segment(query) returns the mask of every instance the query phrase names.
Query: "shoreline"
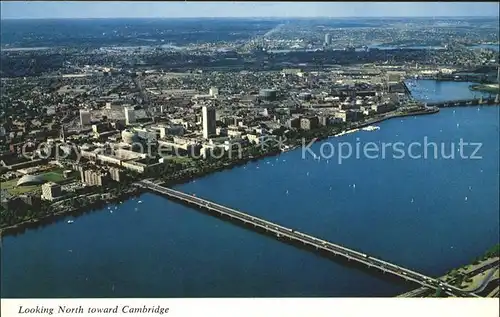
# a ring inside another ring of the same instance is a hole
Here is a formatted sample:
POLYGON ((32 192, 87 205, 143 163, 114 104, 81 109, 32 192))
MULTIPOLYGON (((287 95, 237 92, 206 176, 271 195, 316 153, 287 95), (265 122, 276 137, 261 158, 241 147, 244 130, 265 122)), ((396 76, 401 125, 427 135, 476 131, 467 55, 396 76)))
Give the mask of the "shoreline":
MULTIPOLYGON (((48 225, 56 222, 60 219, 71 215, 77 217, 87 213, 99 210, 110 204, 127 201, 132 197, 138 197, 146 191, 132 185, 128 191, 108 200, 101 200, 76 208, 61 211, 34 218, 9 226, 0 229, 0 239, 4 236, 20 234, 29 229, 34 229, 48 225)), ((297 149, 301 145, 290 145, 289 149, 270 152, 257 156, 252 156, 237 160, 209 170, 204 170, 195 174, 183 176, 170 180, 162 181, 161 184, 167 186, 174 186, 184 184, 194 180, 202 178, 211 174, 247 164, 247 163, 258 161, 267 157, 274 157, 297 149)), ((399 113, 385 116, 381 118, 377 118, 358 124, 356 124, 338 133, 361 128, 395 118, 420 115, 426 115, 438 113, 440 109, 436 108, 431 110, 422 110, 410 113, 399 113)), ((336 136, 339 134, 317 138, 314 143, 336 136)))

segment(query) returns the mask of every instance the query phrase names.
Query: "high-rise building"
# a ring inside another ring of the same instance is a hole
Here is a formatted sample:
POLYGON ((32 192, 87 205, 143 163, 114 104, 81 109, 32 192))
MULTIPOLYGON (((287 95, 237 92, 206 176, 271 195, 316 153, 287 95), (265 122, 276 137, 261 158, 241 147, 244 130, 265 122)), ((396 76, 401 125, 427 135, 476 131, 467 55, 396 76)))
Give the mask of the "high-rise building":
POLYGON ((203 136, 206 140, 216 135, 216 111, 214 107, 207 106, 203 106, 202 111, 203 136))
POLYGON ((331 45, 331 35, 327 33, 326 35, 325 33, 325 45, 331 45))
POLYGON ((134 109, 128 108, 124 108, 125 116, 126 125, 130 125, 136 122, 135 114, 134 109))
POLYGON ((86 126, 91 124, 91 115, 90 111, 81 109, 80 112, 80 122, 81 126, 86 126))

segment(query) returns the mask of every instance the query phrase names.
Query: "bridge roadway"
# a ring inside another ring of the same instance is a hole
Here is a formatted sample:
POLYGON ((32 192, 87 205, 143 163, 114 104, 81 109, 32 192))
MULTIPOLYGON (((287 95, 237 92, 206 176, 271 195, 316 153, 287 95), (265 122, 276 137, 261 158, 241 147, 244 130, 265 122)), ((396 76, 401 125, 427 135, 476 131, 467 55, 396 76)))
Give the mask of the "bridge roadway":
POLYGON ((499 96, 495 96, 497 97, 485 98, 467 99, 453 100, 433 102, 429 102, 425 103, 428 107, 435 106, 440 108, 443 107, 447 107, 466 106, 487 105, 491 105, 499 103, 499 96))
POLYGON ((405 268, 382 260, 344 247, 279 225, 215 203, 207 200, 164 187, 147 180, 136 182, 137 185, 164 195, 174 199, 180 200, 203 209, 223 215, 246 224, 253 225, 269 232, 275 233, 277 237, 287 238, 326 251, 335 255, 344 257, 348 260, 352 260, 380 270, 417 283, 425 287, 432 289, 442 288, 443 292, 456 297, 480 297, 475 294, 469 293, 435 278, 424 275, 405 268))

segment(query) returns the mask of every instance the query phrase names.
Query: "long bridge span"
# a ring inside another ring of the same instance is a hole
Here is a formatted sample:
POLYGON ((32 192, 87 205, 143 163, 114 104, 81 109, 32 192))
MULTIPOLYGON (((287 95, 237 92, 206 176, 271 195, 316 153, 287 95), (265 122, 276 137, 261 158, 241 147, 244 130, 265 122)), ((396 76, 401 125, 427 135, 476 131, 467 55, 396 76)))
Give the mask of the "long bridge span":
POLYGON ((450 285, 436 278, 430 277, 400 266, 356 251, 297 231, 236 210, 210 201, 169 188, 164 187, 147 180, 143 180, 136 183, 136 185, 190 205, 203 209, 216 216, 225 216, 233 220, 273 233, 279 238, 287 239, 304 244, 323 251, 360 263, 379 270, 385 273, 389 273, 409 281, 412 281, 430 289, 436 289, 441 288, 446 294, 458 297, 479 297, 478 295, 464 291, 452 285, 450 285))
POLYGON ((494 97, 492 96, 488 98, 488 97, 473 99, 466 99, 454 100, 434 102, 429 102, 425 103, 426 106, 431 107, 436 107, 440 108, 451 107, 473 106, 480 105, 495 105, 500 103, 500 98, 498 94, 494 97))

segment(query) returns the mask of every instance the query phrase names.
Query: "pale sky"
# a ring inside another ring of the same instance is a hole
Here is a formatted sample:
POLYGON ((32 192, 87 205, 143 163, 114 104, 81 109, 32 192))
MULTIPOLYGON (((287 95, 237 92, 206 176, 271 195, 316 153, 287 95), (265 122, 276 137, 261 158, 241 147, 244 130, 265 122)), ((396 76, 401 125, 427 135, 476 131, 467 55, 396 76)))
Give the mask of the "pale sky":
POLYGON ((139 18, 212 17, 411 17, 420 16, 424 17, 439 16, 499 16, 499 4, 494 2, 402 2, 398 3, 390 2, 353 2, 349 3, 343 2, 219 2, 147 2, 143 1, 129 2, 110 2, 105 1, 95 2, 84 2, 54 1, 50 2, 38 1, 1 1, 1 19, 40 18, 121 18, 126 17, 139 18))

